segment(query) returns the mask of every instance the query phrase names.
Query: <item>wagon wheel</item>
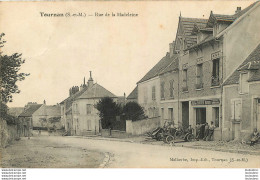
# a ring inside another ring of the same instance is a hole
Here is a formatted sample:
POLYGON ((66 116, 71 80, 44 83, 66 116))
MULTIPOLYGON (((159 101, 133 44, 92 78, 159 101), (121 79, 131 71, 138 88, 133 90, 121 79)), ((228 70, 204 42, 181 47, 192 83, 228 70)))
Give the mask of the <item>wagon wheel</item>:
POLYGON ((175 138, 173 137, 175 136, 169 135, 166 137, 166 142, 170 144, 171 143, 173 142, 175 138))
POLYGON ((188 134, 186 137, 186 141, 190 142, 194 139, 194 135, 192 134, 188 134))

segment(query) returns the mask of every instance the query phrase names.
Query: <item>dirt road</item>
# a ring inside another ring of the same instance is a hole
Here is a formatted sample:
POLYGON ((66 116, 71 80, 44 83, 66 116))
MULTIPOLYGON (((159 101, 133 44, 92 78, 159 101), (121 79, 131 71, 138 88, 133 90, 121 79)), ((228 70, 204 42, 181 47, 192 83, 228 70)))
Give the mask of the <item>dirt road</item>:
POLYGON ((40 137, 34 137, 29 140, 27 138, 23 138, 19 141, 14 142, 12 145, 2 150, 2 157, 0 158, 2 162, 1 167, 7 168, 11 167, 22 168, 45 168, 43 167, 52 168, 83 168, 98 167, 102 163, 104 158, 104 154, 100 152, 96 152, 92 150, 88 150, 82 147, 74 147, 64 143, 54 136, 44 136, 40 137), (52 141, 49 139, 54 139, 52 141))

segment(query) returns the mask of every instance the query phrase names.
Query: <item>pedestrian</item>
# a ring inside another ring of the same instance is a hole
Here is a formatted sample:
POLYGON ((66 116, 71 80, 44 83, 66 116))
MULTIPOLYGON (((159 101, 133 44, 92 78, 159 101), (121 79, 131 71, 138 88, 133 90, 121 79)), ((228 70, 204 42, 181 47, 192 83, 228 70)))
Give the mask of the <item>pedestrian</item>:
POLYGON ((209 141, 213 140, 213 136, 215 127, 213 121, 211 121, 211 123, 209 127, 209 132, 208 139, 209 141))
POLYGON ((250 146, 252 146, 256 143, 257 143, 260 137, 259 132, 258 133, 257 128, 255 128, 253 133, 252 136, 250 146))
POLYGON ((196 126, 196 140, 198 141, 201 135, 201 125, 199 121, 196 126))
POLYGON ((209 127, 208 123, 205 123, 204 136, 203 140, 206 141, 209 134, 209 127))

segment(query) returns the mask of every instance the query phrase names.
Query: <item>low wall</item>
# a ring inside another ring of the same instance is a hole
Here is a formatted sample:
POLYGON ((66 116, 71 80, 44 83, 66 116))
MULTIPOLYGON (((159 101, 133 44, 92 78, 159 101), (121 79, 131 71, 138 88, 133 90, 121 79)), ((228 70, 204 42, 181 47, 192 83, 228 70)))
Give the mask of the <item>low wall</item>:
POLYGON ((156 117, 154 118, 148 118, 143 120, 135 121, 130 120, 126 120, 126 132, 127 134, 138 135, 144 134, 158 127, 160 127, 161 122, 160 121, 160 117, 156 117))
POLYGON ((101 132, 101 136, 103 137, 107 137, 120 138, 124 138, 129 137, 129 134, 126 133, 126 131, 114 130, 106 129, 102 129, 101 132))
POLYGON ((17 125, 8 125, 5 120, 1 119, 0 122, 0 145, 1 147, 5 147, 13 141, 18 138, 19 138, 17 130, 17 125))

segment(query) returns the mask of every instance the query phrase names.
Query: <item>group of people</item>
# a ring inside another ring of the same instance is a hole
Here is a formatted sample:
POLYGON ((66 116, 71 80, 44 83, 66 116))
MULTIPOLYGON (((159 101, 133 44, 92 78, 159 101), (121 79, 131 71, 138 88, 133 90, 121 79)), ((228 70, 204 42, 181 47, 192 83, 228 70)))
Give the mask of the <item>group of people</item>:
POLYGON ((211 121, 210 126, 207 122, 203 124, 198 123, 196 126, 196 140, 203 139, 205 141, 212 141, 213 139, 213 137, 215 126, 213 121, 211 121))

